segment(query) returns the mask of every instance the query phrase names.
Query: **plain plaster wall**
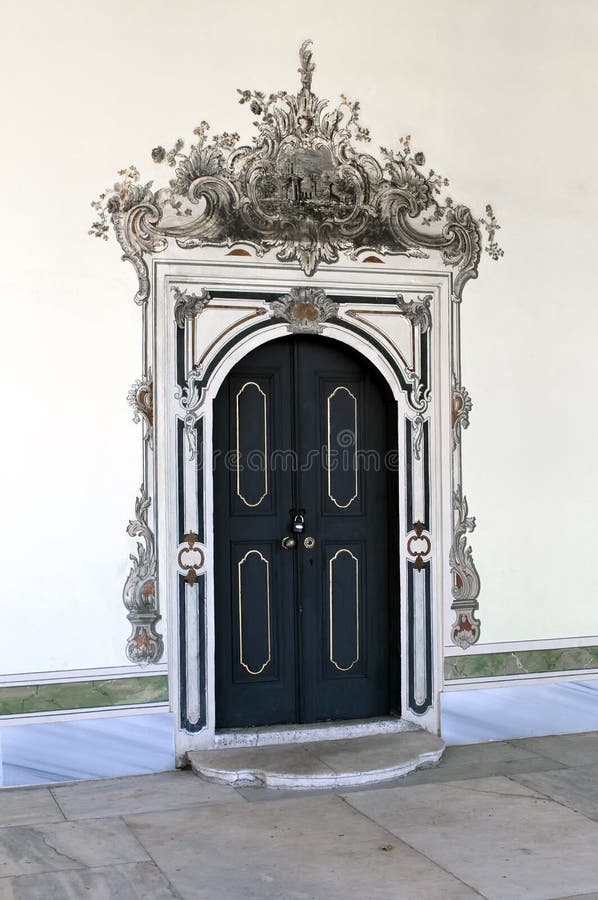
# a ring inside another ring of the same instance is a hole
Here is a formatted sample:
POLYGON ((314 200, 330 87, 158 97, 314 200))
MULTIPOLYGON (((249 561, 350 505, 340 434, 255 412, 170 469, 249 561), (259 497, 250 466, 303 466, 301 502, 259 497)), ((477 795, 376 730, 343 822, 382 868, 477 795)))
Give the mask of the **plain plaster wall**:
POLYGON ((598 319, 594 278, 598 67, 595 58, 598 6, 593 0, 506 0, 502 2, 385 0, 374 4, 307 1, 289 8, 273 0, 216 4, 201 0, 4 3, 2 44, 3 186, 0 361, 3 382, 0 672, 15 672, 122 665, 128 629, 120 596, 133 543, 124 533, 140 480, 140 431, 132 423, 125 392, 140 372, 140 314, 132 299, 136 281, 132 268, 121 263, 119 247, 88 237, 92 199, 115 179, 116 170, 135 162, 145 179, 166 179, 168 173, 150 162, 151 147, 190 137, 200 120, 250 139, 252 115, 237 102, 236 88, 298 89, 297 48, 306 36, 315 41, 315 92, 334 101, 342 91, 362 103, 362 117, 377 145, 393 146, 408 132, 433 167, 450 177, 453 197, 480 212, 490 200, 500 220, 506 255, 499 265, 483 260, 479 280, 466 288, 463 313, 463 380, 475 400, 471 429, 464 434, 464 486, 479 527, 471 539, 482 580, 480 604, 484 643, 598 634, 592 548, 596 542, 598 425, 591 406, 598 364, 594 348, 598 319))

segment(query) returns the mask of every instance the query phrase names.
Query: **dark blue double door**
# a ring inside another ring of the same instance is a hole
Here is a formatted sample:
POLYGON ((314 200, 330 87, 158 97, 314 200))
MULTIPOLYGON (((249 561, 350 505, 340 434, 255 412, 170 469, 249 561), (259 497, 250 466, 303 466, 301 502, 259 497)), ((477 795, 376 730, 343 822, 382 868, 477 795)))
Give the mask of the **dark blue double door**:
POLYGON ((392 447, 396 445, 396 421, 390 392, 374 368, 347 347, 327 339, 300 335, 270 342, 249 354, 230 372, 215 401, 214 424, 215 602, 216 606, 216 726, 228 727, 369 717, 388 713, 394 700, 397 639, 393 528, 398 516, 392 447))

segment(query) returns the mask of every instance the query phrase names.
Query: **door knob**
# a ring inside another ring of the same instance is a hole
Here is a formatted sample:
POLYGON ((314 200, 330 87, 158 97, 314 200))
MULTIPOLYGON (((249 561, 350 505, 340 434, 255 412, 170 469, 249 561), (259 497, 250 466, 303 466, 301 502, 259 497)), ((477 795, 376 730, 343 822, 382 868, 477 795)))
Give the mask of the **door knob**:
POLYGON ((286 550, 290 550, 296 547, 297 543, 296 539, 293 535, 283 537, 281 542, 282 548, 286 550))

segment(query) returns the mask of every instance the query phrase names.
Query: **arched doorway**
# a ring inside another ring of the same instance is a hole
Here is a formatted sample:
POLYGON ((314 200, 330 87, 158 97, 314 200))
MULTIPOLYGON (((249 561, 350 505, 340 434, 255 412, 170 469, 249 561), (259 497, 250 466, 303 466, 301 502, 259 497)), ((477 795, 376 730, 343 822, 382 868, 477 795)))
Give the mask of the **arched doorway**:
POLYGON ((320 337, 298 335, 269 342, 246 355, 228 374, 214 402, 214 559, 217 728, 372 717, 398 708, 398 581, 397 564, 398 501, 395 448, 397 440, 396 406, 387 383, 364 357, 343 344, 320 337))

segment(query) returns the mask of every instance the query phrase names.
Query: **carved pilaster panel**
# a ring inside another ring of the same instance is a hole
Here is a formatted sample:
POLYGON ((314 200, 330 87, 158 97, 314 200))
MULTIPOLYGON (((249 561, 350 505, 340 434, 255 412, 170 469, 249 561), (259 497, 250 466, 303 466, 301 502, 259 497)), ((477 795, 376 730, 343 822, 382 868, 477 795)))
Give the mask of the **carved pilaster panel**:
POLYGON ((456 516, 453 541, 449 555, 449 563, 453 577, 453 585, 452 589, 453 601, 450 608, 456 612, 456 618, 451 630, 451 640, 465 650, 477 641, 480 635, 480 622, 475 613, 478 607, 477 599, 480 591, 480 581, 478 572, 473 561, 472 550, 468 543, 467 535, 475 529, 475 518, 468 515, 467 499, 463 496, 461 486, 457 486, 453 499, 456 516))
POLYGON ((135 504, 135 519, 131 520, 127 529, 129 535, 140 539, 137 543, 137 554, 131 554, 132 565, 123 590, 123 601, 128 613, 127 617, 132 626, 132 632, 127 641, 126 654, 131 662, 141 664, 156 663, 161 659, 163 652, 163 638, 156 630, 156 626, 161 617, 158 609, 156 580, 157 572, 154 535, 148 523, 147 514, 151 501, 143 485, 135 504))

